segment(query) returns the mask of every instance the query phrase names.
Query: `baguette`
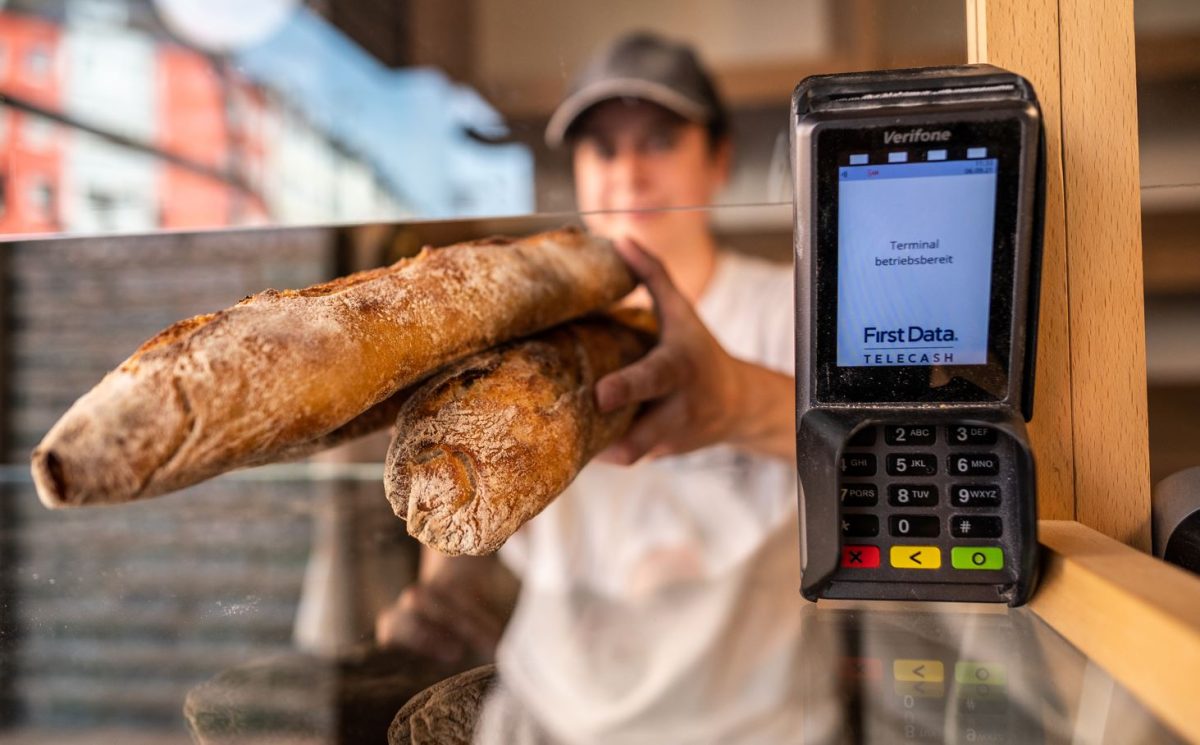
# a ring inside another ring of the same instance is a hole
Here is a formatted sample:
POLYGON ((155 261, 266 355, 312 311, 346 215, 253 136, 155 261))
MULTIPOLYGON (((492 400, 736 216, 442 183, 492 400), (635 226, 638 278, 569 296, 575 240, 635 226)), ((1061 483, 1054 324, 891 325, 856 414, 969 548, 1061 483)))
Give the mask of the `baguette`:
POLYGON ((32 454, 33 477, 42 502, 51 507, 120 503, 170 492, 231 469, 305 451, 305 443, 328 442, 329 435, 451 361, 607 306, 631 291, 635 282, 610 243, 572 228, 516 239, 495 238, 422 251, 419 256, 298 291, 266 290, 224 311, 179 322, 148 341, 65 413, 32 454))
POLYGON ((600 316, 578 320, 531 338, 478 354, 442 371, 414 391, 400 411, 385 466, 385 492, 396 514, 406 520, 408 533, 441 553, 481 555, 493 552, 524 523, 536 515, 568 486, 589 459, 626 431, 634 415, 635 405, 602 416, 595 408, 593 386, 599 378, 642 357, 654 343, 652 315, 627 311, 621 316, 600 316))

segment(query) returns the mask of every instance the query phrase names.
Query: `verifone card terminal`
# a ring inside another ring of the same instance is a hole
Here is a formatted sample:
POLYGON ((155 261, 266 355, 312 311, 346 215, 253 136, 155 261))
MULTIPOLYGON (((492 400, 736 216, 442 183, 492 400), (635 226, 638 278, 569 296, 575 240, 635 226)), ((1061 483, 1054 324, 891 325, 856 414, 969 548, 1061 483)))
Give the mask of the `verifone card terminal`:
POLYGON ((1024 424, 1031 417, 1039 278, 1043 176, 1041 119, 1035 95, 1027 80, 993 66, 974 65, 808 77, 792 96, 796 291, 798 466, 801 485, 802 593, 809 598, 940 600, 1025 603, 1035 583, 1037 547, 1034 465, 1024 424))

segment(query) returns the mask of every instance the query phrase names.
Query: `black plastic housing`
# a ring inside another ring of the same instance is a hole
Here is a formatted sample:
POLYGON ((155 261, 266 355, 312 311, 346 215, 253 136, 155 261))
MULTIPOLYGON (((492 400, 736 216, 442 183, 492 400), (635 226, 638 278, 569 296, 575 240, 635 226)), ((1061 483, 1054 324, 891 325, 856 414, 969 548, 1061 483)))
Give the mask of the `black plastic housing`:
POLYGON ((1037 582, 1037 514, 1034 464, 1024 423, 1031 417, 1040 277, 1044 172, 1041 114, 1032 87, 1022 77, 988 65, 962 66, 816 76, 801 81, 792 97, 791 126, 794 179, 794 239, 796 279, 797 445, 800 498, 802 591, 806 598, 891 599, 1025 603, 1037 582), (1016 132, 1004 145, 1015 167, 998 177, 1011 180, 998 190, 997 221, 997 240, 993 250, 1007 252, 995 266, 1012 273, 993 285, 1004 288, 1004 295, 991 305, 1005 309, 1000 335, 993 317, 991 338, 1003 339, 1003 346, 988 357, 994 368, 985 383, 972 387, 966 367, 963 386, 923 390, 919 384, 930 369, 913 366, 850 371, 850 375, 832 378, 829 351, 830 300, 828 255, 838 249, 828 227, 837 195, 827 193, 829 158, 820 149, 823 133, 838 132, 825 140, 854 136, 840 133, 922 126, 968 132, 1016 132), (877 573, 878 581, 849 580, 838 572, 842 546, 837 463, 851 436, 865 425, 890 423, 929 423, 941 429, 953 423, 989 425, 1014 442, 1010 475, 1016 493, 1004 506, 1008 530, 996 542, 1012 560, 1004 572, 956 578, 949 572, 920 573, 891 569, 877 573), (891 379, 904 382, 891 391, 884 384, 891 379))

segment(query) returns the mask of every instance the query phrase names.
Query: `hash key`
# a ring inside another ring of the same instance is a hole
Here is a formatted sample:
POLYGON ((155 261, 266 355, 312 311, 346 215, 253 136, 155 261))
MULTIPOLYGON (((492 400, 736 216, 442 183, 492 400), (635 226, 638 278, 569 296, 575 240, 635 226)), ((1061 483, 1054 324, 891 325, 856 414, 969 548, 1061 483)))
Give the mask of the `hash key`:
POLYGON ((1002 534, 1002 522, 1000 517, 994 516, 978 516, 958 515, 951 518, 951 534, 957 538, 999 538, 1002 534))

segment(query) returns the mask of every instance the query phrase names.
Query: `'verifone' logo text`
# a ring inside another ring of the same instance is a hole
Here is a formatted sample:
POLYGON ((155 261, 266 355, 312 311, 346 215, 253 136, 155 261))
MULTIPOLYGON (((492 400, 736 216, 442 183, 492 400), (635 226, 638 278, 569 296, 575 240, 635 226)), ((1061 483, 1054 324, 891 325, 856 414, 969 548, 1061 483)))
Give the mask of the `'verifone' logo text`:
POLYGON ((923 142, 945 142, 951 138, 951 132, 947 130, 936 130, 932 131, 921 128, 917 128, 912 130, 904 131, 889 130, 884 132, 884 143, 889 145, 894 144, 907 144, 923 142))

